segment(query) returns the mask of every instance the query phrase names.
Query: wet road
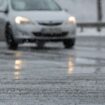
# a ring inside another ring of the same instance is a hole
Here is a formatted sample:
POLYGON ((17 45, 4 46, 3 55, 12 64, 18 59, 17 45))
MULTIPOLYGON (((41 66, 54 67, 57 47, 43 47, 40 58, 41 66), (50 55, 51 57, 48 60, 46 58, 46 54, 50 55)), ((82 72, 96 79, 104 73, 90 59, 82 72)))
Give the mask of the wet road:
POLYGON ((62 44, 61 43, 57 44, 53 44, 51 43, 47 44, 45 48, 41 50, 42 49, 38 49, 33 45, 29 45, 29 44, 22 46, 19 47, 18 51, 11 51, 6 49, 6 47, 5 43, 1 42, 0 45, 0 105, 105 105, 105 41, 104 43, 105 38, 78 38, 77 41, 75 48, 71 50, 64 49, 62 44))

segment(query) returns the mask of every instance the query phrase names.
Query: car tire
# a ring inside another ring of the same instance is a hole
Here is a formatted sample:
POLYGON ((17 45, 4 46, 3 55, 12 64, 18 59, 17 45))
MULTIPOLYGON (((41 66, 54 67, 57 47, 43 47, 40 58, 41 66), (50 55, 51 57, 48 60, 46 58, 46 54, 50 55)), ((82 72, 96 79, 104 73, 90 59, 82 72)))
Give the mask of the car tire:
POLYGON ((64 47, 68 49, 73 48, 75 44, 75 38, 71 39, 68 39, 63 41, 64 47))
POLYGON ((7 26, 6 24, 5 32, 5 36, 7 45, 9 49, 16 50, 18 47, 18 43, 16 43, 15 38, 14 40, 12 29, 11 30, 9 23, 7 26))

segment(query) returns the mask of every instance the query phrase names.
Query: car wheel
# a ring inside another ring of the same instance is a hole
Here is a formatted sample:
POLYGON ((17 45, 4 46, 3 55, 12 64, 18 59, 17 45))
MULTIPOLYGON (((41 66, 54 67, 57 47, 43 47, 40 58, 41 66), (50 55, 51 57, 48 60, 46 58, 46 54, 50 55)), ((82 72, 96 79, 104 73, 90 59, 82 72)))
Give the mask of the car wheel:
POLYGON ((75 39, 68 39, 63 41, 64 47, 70 49, 68 48, 73 48, 75 44, 75 39))
POLYGON ((43 48, 45 44, 45 42, 43 41, 37 41, 36 43, 38 48, 43 48))
POLYGON ((9 49, 16 50, 18 47, 18 43, 16 43, 16 41, 14 39, 12 29, 11 30, 10 25, 7 25, 5 30, 5 34, 7 45, 9 49))

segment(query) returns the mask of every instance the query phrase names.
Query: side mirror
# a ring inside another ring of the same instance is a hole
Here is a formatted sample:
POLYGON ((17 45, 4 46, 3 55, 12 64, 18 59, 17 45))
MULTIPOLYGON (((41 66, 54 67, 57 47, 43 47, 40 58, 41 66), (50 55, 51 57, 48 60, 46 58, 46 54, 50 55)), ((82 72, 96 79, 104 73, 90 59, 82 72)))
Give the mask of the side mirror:
POLYGON ((69 10, 68 9, 64 9, 64 11, 69 12, 69 10))
POLYGON ((6 14, 8 14, 9 10, 8 11, 8 7, 7 7, 4 12, 6 14))
POLYGON ((62 10, 67 11, 65 12, 69 12, 69 10, 67 8, 63 7, 62 6, 62 10))
POLYGON ((8 12, 8 7, 7 9, 1 10, 0 9, 0 13, 8 14, 9 10, 8 12))

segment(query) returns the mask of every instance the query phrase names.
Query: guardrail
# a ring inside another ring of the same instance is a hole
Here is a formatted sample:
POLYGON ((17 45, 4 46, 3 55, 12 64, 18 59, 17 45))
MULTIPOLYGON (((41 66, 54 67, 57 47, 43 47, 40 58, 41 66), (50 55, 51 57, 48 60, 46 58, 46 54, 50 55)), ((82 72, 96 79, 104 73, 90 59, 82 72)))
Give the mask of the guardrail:
POLYGON ((93 27, 97 28, 97 31, 101 31, 101 28, 105 27, 105 22, 92 22, 94 23, 90 22, 82 22, 84 23, 80 22, 82 23, 77 23, 77 26, 81 28, 81 32, 83 32, 84 28, 93 27))

